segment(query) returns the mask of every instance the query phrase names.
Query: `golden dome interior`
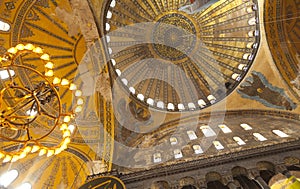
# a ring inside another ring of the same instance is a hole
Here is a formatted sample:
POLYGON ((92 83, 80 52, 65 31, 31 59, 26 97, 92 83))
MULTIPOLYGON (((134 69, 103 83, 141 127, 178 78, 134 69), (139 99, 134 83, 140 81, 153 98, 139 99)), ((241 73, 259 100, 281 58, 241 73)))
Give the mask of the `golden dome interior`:
MULTIPOLYGON (((31 43, 44 49, 50 56, 55 65, 55 76, 73 81, 83 91, 84 110, 74 118, 76 126, 68 149, 57 155, 49 157, 30 154, 25 158, 13 163, 1 163, 0 176, 10 170, 17 170, 19 174, 16 180, 7 188, 15 188, 24 183, 29 182, 33 188, 78 188, 84 184, 89 175, 117 170, 124 182, 130 184, 137 180, 140 172, 155 170, 159 176, 168 167, 186 165, 186 170, 196 162, 210 166, 232 158, 233 164, 238 164, 242 156, 248 157, 282 149, 298 149, 300 126, 300 103, 299 20, 300 0, 291 1, 253 0, 220 0, 203 10, 191 14, 180 10, 189 1, 181 0, 103 0, 29 0, 25 1, 1 0, 0 5, 0 55, 5 53, 12 46, 31 43)), ((43 73, 45 69, 37 56, 27 55, 18 59, 18 64, 28 66, 43 73)), ((19 71, 19 83, 25 86, 33 86, 41 79, 28 73, 19 71)), ((203 166, 203 172, 199 173, 207 183, 220 179, 218 171, 203 166)), ((69 110, 75 101, 71 94, 60 90, 63 110, 69 110)), ((14 151, 21 147, 15 142, 0 139, 1 150, 14 151)), ((42 142, 47 146, 57 143, 61 138, 58 128, 42 142)), ((24 136, 21 132, 0 127, 1 136, 15 138, 24 136)), ((49 122, 42 119, 33 128, 38 135, 49 127, 49 122)), ((181 186, 194 184, 187 179, 181 186)), ((6 83, 0 80, 1 88, 6 83)), ((209 1, 198 1, 204 4, 209 1)), ((56 107, 48 107, 50 111, 56 107)), ((177 174, 175 170, 169 174, 177 174)))

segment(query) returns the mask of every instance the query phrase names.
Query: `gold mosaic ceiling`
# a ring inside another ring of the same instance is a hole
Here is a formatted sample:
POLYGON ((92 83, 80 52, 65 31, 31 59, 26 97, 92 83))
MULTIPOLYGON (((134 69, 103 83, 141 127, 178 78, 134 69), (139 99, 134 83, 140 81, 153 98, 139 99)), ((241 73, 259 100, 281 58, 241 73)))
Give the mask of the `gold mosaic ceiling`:
POLYGON ((221 100, 234 90, 250 68, 259 45, 259 19, 256 5, 251 2, 239 0, 220 1, 201 11, 193 14, 188 14, 177 9, 185 5, 186 1, 138 1, 114 0, 107 4, 106 13, 106 21, 104 28, 110 57, 115 73, 122 82, 124 86, 134 97, 148 106, 162 110, 178 111, 202 109, 221 100))
MULTIPOLYGON (((103 28, 99 29, 102 34, 104 30, 110 62, 110 68, 114 68, 114 76, 118 77, 124 88, 138 101, 146 105, 161 110, 177 111, 201 109, 207 107, 223 98, 234 90, 250 68, 254 60, 259 43, 260 36, 258 11, 253 1, 231 0, 222 0, 204 11, 191 15, 177 10, 185 1, 136 0, 132 1, 118 0, 98 3, 104 18, 95 16, 97 20, 104 20, 103 28), (148 25, 141 25, 145 20, 148 25)), ((33 43, 42 47, 49 53, 56 64, 56 73, 61 77, 74 78, 76 69, 87 49, 85 40, 81 31, 70 36, 70 26, 74 25, 56 14, 57 6, 68 13, 74 9, 67 0, 29 0, 25 1, 3 0, 1 4, 0 19, 10 24, 11 28, 10 32, 0 32, 0 52, 18 43, 33 43)), ((99 121, 92 110, 88 107, 81 123, 80 131, 75 133, 70 148, 61 154, 48 159, 40 158, 33 155, 17 163, 12 164, 1 164, 1 171, 16 168, 22 175, 13 186, 17 186, 19 183, 32 180, 37 188, 76 188, 83 183, 86 177, 91 172, 87 168, 86 162, 99 158, 96 155, 99 142, 103 142, 103 138, 112 138, 108 135, 99 137, 99 121)), ((113 120, 108 119, 114 116, 109 105, 99 95, 99 111, 103 116, 100 121, 108 121, 113 130, 113 120)), ((36 58, 27 56, 20 60, 21 65, 24 61, 41 69, 36 58)), ((253 108, 262 108, 258 102, 242 100, 235 92, 231 98, 254 104, 253 108)), ((15 149, 15 144, 1 142, 1 147, 15 149)), ((108 161, 112 153, 108 142, 105 156, 108 161)), ((170 122, 170 126, 178 126, 174 121, 175 117, 170 116, 166 122, 170 122)), ((69 96, 63 96, 66 108, 70 106, 69 96)), ((288 84, 294 78, 296 71, 294 65, 292 77, 286 80, 288 84)), ((23 78, 25 83, 32 79, 30 75, 23 78)), ((57 140, 57 135, 52 135, 49 141, 57 140)), ((260 55, 259 61, 265 60, 264 55, 260 55)), ((15 132, 7 132, 6 135, 15 135, 15 132)), ((265 72, 270 79, 275 76, 265 72)), ((89 29, 90 23, 82 26, 89 29)), ((241 104, 230 105, 234 108, 241 104)), ((100 44, 99 50, 104 50, 100 44)), ((292 39, 298 39, 296 35, 292 39)), ((123 135, 127 139, 129 135, 123 135)), ((89 102, 94 105, 94 101, 89 102)))
MULTIPOLYGON (((61 17, 56 16, 56 8, 61 7, 67 12, 73 10, 68 1, 41 1, 37 0, 19 1, 0 1, 0 21, 3 21, 9 25, 9 31, 0 31, 0 51, 1 55, 9 48, 20 43, 26 44, 30 43, 43 48, 45 52, 50 54, 51 58, 55 65, 55 75, 60 78, 64 77, 70 80, 74 79, 78 66, 86 50, 86 43, 80 31, 74 35, 69 35, 69 29, 67 24, 63 22, 61 17)), ((9 186, 15 188, 28 181, 37 188, 66 188, 70 187, 77 188, 83 183, 89 171, 85 163, 95 156, 94 152, 90 151, 88 146, 82 143, 81 135, 76 130, 72 142, 68 150, 56 156, 48 158, 44 156, 40 157, 36 154, 29 155, 24 159, 20 160, 16 163, 1 163, 1 175, 8 170, 16 170, 20 173, 16 181, 9 186)), ((18 77, 17 81, 19 85, 31 88, 37 85, 40 81, 45 81, 40 77, 38 77, 32 72, 16 69, 15 71, 18 77)), ((39 72, 44 73, 44 65, 37 55, 27 54, 17 59, 16 64, 28 66, 39 72)), ((35 120, 37 121, 31 126, 31 134, 35 137, 40 136, 51 129, 52 122, 44 118, 35 120)), ((42 140, 41 143, 46 146, 50 146, 57 145, 61 140, 61 135, 59 129, 55 129, 50 135, 42 140)), ((23 132, 0 128, 0 135, 20 140, 26 138, 23 132)), ((72 96, 64 89, 59 91, 62 101, 64 110, 69 110, 72 104, 72 96)), ((9 151, 16 151, 23 146, 15 142, 9 142, 1 139, 0 148, 9 151)), ((57 106, 55 102, 53 106, 46 106, 47 111, 53 112, 57 106)), ((1 80, 0 84, 2 88, 6 81, 1 80)), ((10 104, 11 101, 6 93, 5 97, 10 104)))

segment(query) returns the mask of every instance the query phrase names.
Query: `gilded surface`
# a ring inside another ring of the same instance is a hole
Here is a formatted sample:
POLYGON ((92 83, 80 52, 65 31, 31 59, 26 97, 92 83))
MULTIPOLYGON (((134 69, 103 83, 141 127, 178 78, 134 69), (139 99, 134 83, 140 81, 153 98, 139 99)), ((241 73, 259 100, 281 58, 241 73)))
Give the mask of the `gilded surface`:
POLYGON ((158 19, 153 31, 153 37, 152 46, 155 52, 159 56, 163 59, 171 60, 175 62, 175 61, 183 59, 187 57, 191 51, 195 48, 196 38, 197 38, 196 33, 196 28, 193 23, 191 19, 184 15, 179 13, 170 13, 172 14, 167 14, 158 19), (171 26, 177 26, 174 28, 171 26))
POLYGON ((109 37, 107 43, 109 56, 113 62, 114 74, 124 81, 124 86, 143 104, 160 110, 179 111, 199 110, 207 107, 219 101, 231 93, 243 78, 253 61, 259 44, 259 29, 258 25, 259 17, 253 2, 225 0, 219 1, 205 10, 190 15, 178 10, 184 5, 186 1, 158 1, 154 0, 140 1, 133 1, 117 0, 112 8, 108 2, 103 25, 103 29, 109 37), (198 105, 200 100, 202 104, 198 105))
POLYGON ((274 1, 272 0, 265 0, 265 26, 268 43, 276 65, 282 76, 291 89, 294 90, 294 95, 299 99, 300 95, 297 87, 294 87, 292 81, 297 78, 298 72, 300 48, 299 43, 300 38, 299 34, 299 30, 298 26, 300 21, 299 17, 300 1, 298 0, 291 1, 279 0, 274 1))

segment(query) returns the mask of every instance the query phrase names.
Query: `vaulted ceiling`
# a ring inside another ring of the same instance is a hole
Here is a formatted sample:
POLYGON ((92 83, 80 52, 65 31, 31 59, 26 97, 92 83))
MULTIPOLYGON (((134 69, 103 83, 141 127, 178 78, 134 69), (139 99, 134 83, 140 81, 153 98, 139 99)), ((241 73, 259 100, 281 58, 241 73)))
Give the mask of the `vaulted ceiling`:
MULTIPOLYGON (((0 174, 12 169, 18 170, 20 175, 12 184, 13 188, 24 182, 31 182, 35 188, 78 188, 85 180, 87 176, 100 170, 109 171, 115 168, 124 174, 159 166, 247 151, 264 146, 270 146, 290 141, 299 140, 300 87, 299 78, 299 1, 246 0, 221 0, 204 10, 193 14, 177 10, 187 1, 136 0, 132 1, 120 0, 107 1, 87 0, 30 0, 24 1, 0 0, 0 21, 9 24, 9 30, 5 31, 0 30, 0 54, 4 54, 7 49, 20 43, 31 43, 41 47, 50 54, 55 66, 55 75, 73 81, 82 89, 85 103, 83 112, 76 116, 76 126, 69 148, 56 156, 48 157, 33 154, 14 163, 1 163, 0 174), (273 132, 278 129, 289 136, 281 138, 273 132), (254 132, 263 135, 267 140, 261 142, 254 132), (97 171, 91 169, 92 165, 98 166, 97 171), (246 125, 252 128, 248 130, 242 127, 246 125), (232 132, 223 132, 226 127, 232 132), (154 155, 159 159, 155 163, 154 155)), ((19 58, 19 64, 29 65, 36 70, 43 72, 42 67, 38 59, 29 55, 19 58)), ((1 135, 14 138, 23 136, 20 132, 0 128, 1 135)), ((15 150, 19 147, 17 143, 0 140, 1 149, 15 150)), ((59 129, 42 142, 50 145, 60 140, 59 129)), ((64 94, 61 90, 63 106, 67 111, 72 105, 72 96, 64 94)), ((25 85, 31 85, 32 76, 25 74, 19 82, 25 85)), ((40 121, 36 127, 47 128, 48 122, 40 121)))

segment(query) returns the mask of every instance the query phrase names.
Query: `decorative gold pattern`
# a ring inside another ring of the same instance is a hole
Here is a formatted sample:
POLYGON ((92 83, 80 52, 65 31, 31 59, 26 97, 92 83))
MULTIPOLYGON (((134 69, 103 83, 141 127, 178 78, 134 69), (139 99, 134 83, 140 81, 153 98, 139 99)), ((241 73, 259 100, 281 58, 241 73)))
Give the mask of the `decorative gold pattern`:
POLYGON ((265 25, 267 40, 276 65, 282 76, 286 82, 291 88, 294 95, 299 99, 300 95, 295 86, 294 88, 292 81, 297 78, 298 74, 299 58, 300 50, 300 46, 299 39, 300 41, 299 30, 299 25, 300 21, 299 17, 300 1, 298 0, 291 1, 279 0, 274 1, 272 0, 266 0, 265 5, 265 22, 264 20, 265 25))
POLYGON ((123 82, 123 86, 141 102, 145 105, 162 110, 173 111, 197 110, 205 108, 219 101, 232 92, 242 79, 253 62, 259 43, 259 19, 255 2, 239 0, 221 0, 204 10, 190 15, 178 10, 185 4, 185 1, 161 1, 155 0, 137 1, 115 0, 107 3, 103 28, 109 37, 108 44, 108 51, 115 74, 123 82))
POLYGON ((196 41, 196 28, 191 20, 186 16, 181 13, 170 13, 172 14, 167 14, 158 19, 156 25, 153 30, 153 39, 152 46, 154 50, 157 54, 159 56, 163 59, 175 61, 180 60, 187 57, 192 50, 194 49, 196 41))
POLYGON ((82 109, 81 104, 84 102, 80 100, 80 104, 70 112, 64 112, 62 108, 62 103, 60 98, 59 89, 65 87, 72 91, 76 90, 77 96, 80 97, 82 92, 78 90, 75 84, 71 83, 66 79, 61 79, 53 76, 53 71, 54 65, 50 59, 50 55, 44 53, 42 49, 31 44, 24 45, 19 43, 16 47, 11 47, 3 57, 0 57, 0 65, 2 73, 6 71, 8 78, 1 78, 0 107, 0 129, 9 129, 22 132, 22 135, 16 139, 0 135, 1 139, 18 143, 22 147, 16 151, 0 150, 0 159, 4 158, 3 162, 16 161, 25 157, 30 153, 39 152, 39 155, 47 154, 48 157, 60 153, 66 149, 71 140, 70 139, 71 132, 68 127, 68 123, 74 118, 76 112, 79 113, 82 109), (35 54, 44 64, 44 75, 39 71, 25 65, 19 65, 17 61, 19 57, 27 55, 25 54, 35 54), (63 136, 60 145, 47 147, 42 144, 42 140, 49 136, 59 126, 63 136), (26 74, 31 78, 31 85, 25 85, 20 77, 21 73, 26 74), (43 125, 39 125, 38 122, 53 122, 45 129, 43 125))

